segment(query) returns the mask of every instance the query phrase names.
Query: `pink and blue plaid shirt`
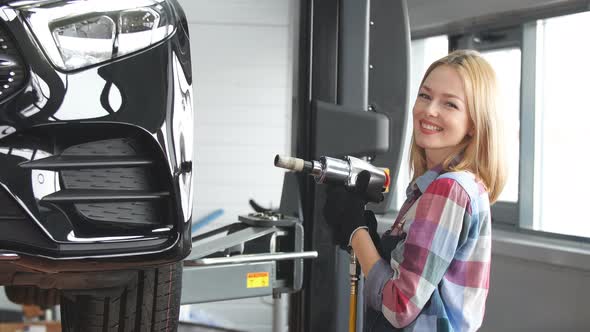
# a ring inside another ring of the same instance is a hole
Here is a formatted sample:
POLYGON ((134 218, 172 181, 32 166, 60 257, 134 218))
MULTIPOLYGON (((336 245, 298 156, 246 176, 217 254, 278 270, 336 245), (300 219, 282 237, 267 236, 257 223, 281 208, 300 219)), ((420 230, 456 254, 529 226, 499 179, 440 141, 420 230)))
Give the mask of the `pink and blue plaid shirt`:
POLYGON ((470 172, 454 172, 442 173, 438 166, 421 176, 408 187, 408 197, 390 232, 383 236, 401 236, 401 240, 391 252, 390 263, 382 259, 375 264, 368 274, 365 289, 366 302, 374 309, 380 311, 392 325, 405 331, 474 331, 480 327, 484 316, 485 302, 488 293, 491 251, 491 219, 489 198, 484 186, 470 172))

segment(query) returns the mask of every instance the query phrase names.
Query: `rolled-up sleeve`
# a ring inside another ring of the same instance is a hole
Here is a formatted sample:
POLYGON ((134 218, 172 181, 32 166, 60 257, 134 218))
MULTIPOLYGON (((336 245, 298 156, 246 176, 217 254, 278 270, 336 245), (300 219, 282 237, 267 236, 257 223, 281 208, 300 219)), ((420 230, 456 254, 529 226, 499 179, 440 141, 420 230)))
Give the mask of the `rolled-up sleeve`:
POLYGON ((389 265, 384 259, 380 259, 380 260, 376 262, 369 272, 367 278, 366 276, 365 290, 364 294, 366 303, 372 308, 379 311, 381 310, 382 302, 382 291, 385 285, 393 276, 393 271, 389 265))

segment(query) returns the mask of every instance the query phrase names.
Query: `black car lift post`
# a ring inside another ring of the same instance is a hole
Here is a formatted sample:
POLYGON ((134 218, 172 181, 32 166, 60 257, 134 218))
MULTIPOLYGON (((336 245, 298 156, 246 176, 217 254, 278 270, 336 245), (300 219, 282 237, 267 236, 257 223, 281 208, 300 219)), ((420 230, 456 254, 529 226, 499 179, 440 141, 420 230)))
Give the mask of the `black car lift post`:
MULTIPOLYGON (((397 179, 400 162, 408 104, 410 61, 409 50, 410 46, 409 25, 405 0, 324 0, 301 2, 299 74, 297 85, 293 133, 293 142, 297 142, 296 156, 308 160, 316 160, 321 156, 340 157, 346 155, 370 158, 375 165, 390 168, 393 180, 397 179)), ((294 331, 318 332, 348 330, 349 305, 348 253, 332 245, 331 236, 321 212, 325 197, 324 189, 315 185, 312 179, 301 176, 299 180, 303 208, 303 223, 306 233, 305 248, 319 251, 318 259, 306 262, 303 291, 292 296, 290 311, 290 328, 294 331)), ((392 194, 387 194, 383 203, 370 207, 378 214, 385 214, 391 211, 392 194)), ((362 294, 357 301, 357 331, 362 331, 363 317, 362 294)))
MULTIPOLYGON (((376 166, 391 168, 392 179, 397 179, 400 162, 408 103, 408 93, 410 62, 409 52, 410 42, 406 0, 300 0, 299 5, 298 55, 295 60, 292 137, 294 155, 305 160, 316 160, 321 156, 341 157, 347 155, 369 158, 376 166)), ((324 190, 314 184, 312 177, 293 173, 286 173, 280 207, 277 213, 240 216, 241 223, 232 224, 193 238, 192 254, 184 261, 182 304, 195 303, 285 293, 295 293, 291 297, 289 327, 291 331, 319 332, 348 330, 349 304, 348 254, 332 244, 331 236, 321 212, 325 197, 324 190)), ((379 215, 391 212, 392 194, 386 194, 384 202, 369 207, 379 215)), ((362 331, 364 306, 361 294, 357 302, 357 331, 362 331)))

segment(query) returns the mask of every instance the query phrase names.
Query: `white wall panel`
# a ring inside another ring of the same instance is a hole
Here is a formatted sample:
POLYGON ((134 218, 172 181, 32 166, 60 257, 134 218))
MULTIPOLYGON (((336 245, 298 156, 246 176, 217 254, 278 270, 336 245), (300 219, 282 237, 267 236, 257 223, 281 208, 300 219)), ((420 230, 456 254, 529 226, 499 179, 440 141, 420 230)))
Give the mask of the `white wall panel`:
POLYGON ((198 125, 202 127, 220 125, 230 125, 234 126, 241 125, 247 125, 258 126, 262 124, 270 127, 283 126, 287 115, 280 112, 276 112, 277 105, 256 105, 255 108, 243 105, 231 106, 224 106, 224 112, 216 112, 216 109, 220 106, 212 105, 202 105, 202 110, 198 125))
POLYGON ((216 24, 267 25, 287 25, 289 14, 288 9, 290 0, 189 0, 180 1, 188 16, 189 23, 201 23, 216 24))
POLYGON ((248 199, 252 198, 264 204, 279 205, 283 173, 275 169, 272 164, 274 154, 287 152, 290 133, 290 120, 289 43, 287 13, 288 1, 222 1, 210 2, 199 1, 187 3, 184 7, 190 21, 191 48, 195 77, 195 121, 196 188, 195 221, 212 211, 202 209, 201 204, 210 207, 217 203, 225 212, 223 217, 213 223, 211 227, 219 227, 223 223, 235 221, 238 215, 249 212, 248 199), (268 18, 260 23, 261 14, 273 17, 272 26, 268 18), (241 206, 235 201, 242 201, 241 206))
MULTIPOLYGON (((291 55, 290 16, 291 0, 180 0, 189 21, 193 75, 195 122, 195 191, 194 222, 218 209, 223 209, 224 213, 210 224, 199 231, 202 232, 237 221, 238 215, 252 212, 247 200, 253 199, 261 205, 277 207, 280 201, 284 172, 273 166, 274 155, 278 153, 289 153, 290 146, 292 66, 291 55)), ((205 311, 229 327, 247 331, 270 331, 272 327, 272 298, 256 298, 193 305, 194 310, 205 311)))
POLYGON ((201 44, 197 46, 201 53, 195 55, 201 61, 209 61, 216 66, 211 68, 220 68, 217 66, 224 66, 237 64, 258 65, 265 66, 286 65, 288 61, 285 53, 290 39, 284 37, 288 27, 287 25, 269 26, 243 25, 232 23, 221 25, 204 23, 188 23, 192 26, 198 26, 199 29, 190 29, 191 38, 198 38, 201 44))
MULTIPOLYGON (((240 105, 249 107, 250 111, 254 111, 255 107, 272 105, 277 107, 277 112, 282 110, 278 108, 285 105, 284 96, 287 89, 274 87, 262 87, 252 86, 248 87, 240 86, 234 86, 227 84, 220 84, 213 81, 211 84, 201 87, 198 91, 201 95, 196 98, 197 104, 207 107, 213 105, 218 108, 222 106, 233 106, 240 105)), ((215 111, 224 111, 219 109, 215 111)), ((254 84, 257 82, 250 82, 254 84)))

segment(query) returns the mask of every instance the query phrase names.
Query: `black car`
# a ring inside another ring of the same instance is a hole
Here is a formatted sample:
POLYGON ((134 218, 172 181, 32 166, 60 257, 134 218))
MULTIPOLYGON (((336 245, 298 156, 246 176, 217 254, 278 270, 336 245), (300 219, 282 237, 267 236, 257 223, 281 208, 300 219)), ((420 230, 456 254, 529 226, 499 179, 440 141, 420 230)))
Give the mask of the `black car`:
POLYGON ((39 1, 0 1, 0 284, 5 285, 8 298, 17 303, 34 303, 46 307, 60 303, 63 331, 172 331, 176 329, 180 299, 182 260, 191 250, 190 231, 193 195, 192 156, 192 83, 188 25, 182 9, 175 0, 43 0, 39 1))

